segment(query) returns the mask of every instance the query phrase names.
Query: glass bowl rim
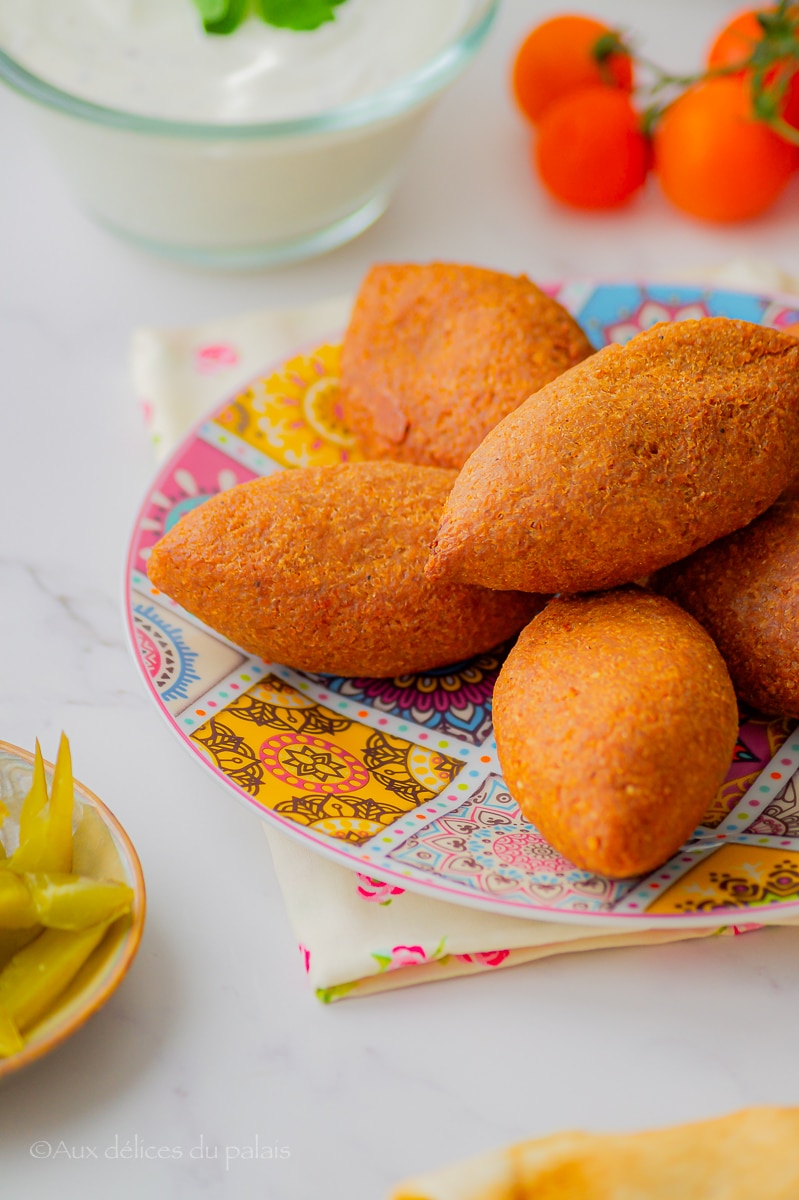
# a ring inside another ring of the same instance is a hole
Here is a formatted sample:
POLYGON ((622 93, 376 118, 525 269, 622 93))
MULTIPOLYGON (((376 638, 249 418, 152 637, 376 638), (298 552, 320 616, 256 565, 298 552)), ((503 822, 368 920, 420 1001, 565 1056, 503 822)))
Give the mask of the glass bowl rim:
POLYGON ((0 48, 0 79, 21 95, 58 112, 93 124, 139 134, 221 141, 230 140, 271 139, 316 134, 365 126, 389 119, 415 107, 451 82, 479 49, 495 19, 501 0, 473 0, 473 9, 465 26, 457 36, 427 62, 387 88, 322 112, 290 119, 233 124, 166 119, 122 110, 83 99, 41 79, 0 48))

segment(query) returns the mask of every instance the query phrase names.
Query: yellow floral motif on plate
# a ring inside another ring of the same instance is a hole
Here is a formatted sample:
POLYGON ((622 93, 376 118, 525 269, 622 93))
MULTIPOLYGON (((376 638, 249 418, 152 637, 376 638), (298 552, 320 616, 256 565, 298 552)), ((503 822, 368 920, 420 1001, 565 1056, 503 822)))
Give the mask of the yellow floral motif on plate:
POLYGON ((290 820, 330 837, 361 843, 437 796, 461 770, 461 763, 435 750, 424 748, 318 704, 272 674, 209 719, 191 735, 215 765, 264 806, 290 820))
POLYGON ((292 358, 278 372, 258 380, 234 399, 215 419, 217 423, 283 466, 292 467, 333 464, 344 461, 360 461, 363 457, 344 421, 339 398, 340 346, 323 345, 311 353, 292 358))
POLYGON ((701 861, 648 906, 648 913, 672 914, 708 911, 721 906, 735 905, 743 909, 799 899, 799 855, 795 850, 736 843, 729 843, 701 861))

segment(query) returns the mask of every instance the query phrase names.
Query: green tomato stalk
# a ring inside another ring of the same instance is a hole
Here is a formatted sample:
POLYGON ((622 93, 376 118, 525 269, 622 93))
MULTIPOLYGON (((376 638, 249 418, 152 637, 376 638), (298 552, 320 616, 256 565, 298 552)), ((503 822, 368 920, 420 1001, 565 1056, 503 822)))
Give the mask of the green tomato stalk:
POLYGON ((637 52, 622 31, 612 30, 598 38, 591 52, 601 71, 612 84, 608 61, 612 54, 627 55, 646 76, 646 82, 637 89, 643 101, 641 119, 642 131, 650 137, 661 115, 686 89, 706 80, 749 72, 753 117, 764 123, 785 140, 799 146, 799 130, 785 121, 782 112, 787 89, 799 69, 799 11, 794 0, 781 0, 775 9, 756 13, 763 35, 739 61, 693 74, 677 75, 665 71, 655 62, 637 52))

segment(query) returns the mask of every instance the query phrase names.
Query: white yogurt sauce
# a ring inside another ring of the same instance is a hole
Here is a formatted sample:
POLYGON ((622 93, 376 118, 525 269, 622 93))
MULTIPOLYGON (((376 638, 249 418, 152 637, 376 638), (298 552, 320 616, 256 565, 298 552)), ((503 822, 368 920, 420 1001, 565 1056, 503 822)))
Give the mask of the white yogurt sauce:
POLYGON ((336 19, 309 33, 277 29, 252 16, 230 36, 205 35, 192 0, 0 0, 0 47, 32 73, 69 93, 108 107, 155 117, 223 123, 280 120, 320 113, 390 86, 437 55, 463 28, 472 5, 470 0, 347 0, 336 8, 336 19))

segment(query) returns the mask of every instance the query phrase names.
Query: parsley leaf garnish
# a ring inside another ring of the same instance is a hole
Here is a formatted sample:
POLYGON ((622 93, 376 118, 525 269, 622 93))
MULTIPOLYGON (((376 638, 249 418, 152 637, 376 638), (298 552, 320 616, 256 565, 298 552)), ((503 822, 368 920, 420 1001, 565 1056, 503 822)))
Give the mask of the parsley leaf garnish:
POLYGON ((277 27, 301 31, 310 31, 335 18, 335 8, 345 0, 193 0, 201 16, 205 32, 213 34, 230 34, 240 25, 250 12, 254 12, 267 23, 277 27))

